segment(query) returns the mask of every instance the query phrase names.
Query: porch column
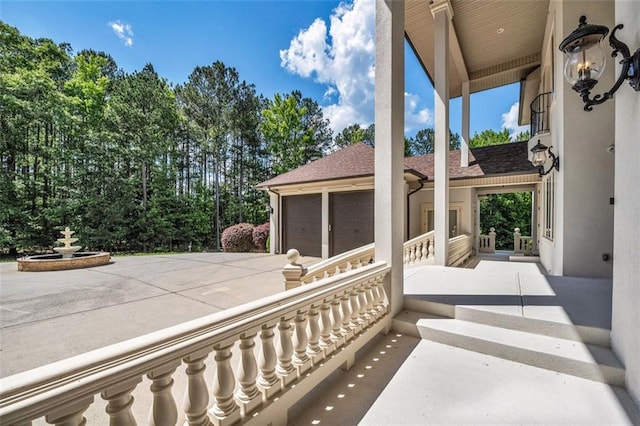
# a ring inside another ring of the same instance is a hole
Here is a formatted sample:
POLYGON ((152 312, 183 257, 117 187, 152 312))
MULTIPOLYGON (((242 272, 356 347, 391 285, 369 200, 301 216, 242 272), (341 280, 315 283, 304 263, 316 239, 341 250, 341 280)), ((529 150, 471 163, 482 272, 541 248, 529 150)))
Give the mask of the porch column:
POLYGON ((327 259, 329 256, 330 224, 329 215, 329 194, 327 188, 323 188, 321 198, 321 209, 322 207, 321 220, 322 225, 321 228, 321 253, 322 259, 327 259))
POLYGON ((434 49, 435 63, 434 82, 435 112, 435 125, 434 196, 435 264, 445 266, 448 259, 448 242, 449 216, 448 212, 449 186, 449 172, 448 168, 449 152, 449 27, 453 13, 449 0, 438 0, 430 6, 434 21, 434 49))
POLYGON ((469 81, 464 81, 462 84, 462 100, 461 137, 461 154, 460 167, 468 167, 469 161, 469 138, 470 116, 470 86, 469 81))
POLYGON ((531 255, 538 255, 538 205, 539 201, 538 194, 538 187, 536 184, 532 192, 532 200, 531 223, 532 251, 531 255))
POLYGON ((395 315, 403 309, 403 249, 404 199, 403 165, 404 143, 404 0, 376 0, 376 59, 375 82, 375 121, 376 125, 375 138, 375 253, 376 261, 385 261, 392 266, 391 272, 385 277, 384 288, 389 298, 391 315, 395 315))
POLYGON ((270 236, 270 249, 269 247, 270 254, 276 254, 280 252, 281 240, 281 235, 279 227, 280 208, 279 201, 279 197, 276 193, 269 191, 269 210, 270 236))

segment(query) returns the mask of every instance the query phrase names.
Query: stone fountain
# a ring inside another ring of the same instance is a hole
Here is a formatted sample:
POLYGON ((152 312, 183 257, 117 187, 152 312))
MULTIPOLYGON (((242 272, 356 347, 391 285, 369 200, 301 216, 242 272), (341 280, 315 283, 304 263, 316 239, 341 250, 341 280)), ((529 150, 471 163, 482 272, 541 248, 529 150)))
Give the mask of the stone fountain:
POLYGON ((61 231, 65 238, 61 238, 56 241, 64 244, 64 247, 54 247, 53 250, 58 253, 62 254, 62 259, 72 258, 74 253, 81 249, 81 246, 71 246, 71 244, 79 240, 76 238, 70 238, 76 231, 71 231, 69 227, 66 227, 64 231, 61 231))
POLYGON ((75 231, 71 231, 67 226, 64 231, 60 231, 64 237, 56 240, 65 245, 60 247, 54 247, 55 254, 36 255, 32 256, 26 256, 17 260, 19 271, 49 271, 73 269, 84 268, 108 264, 111 260, 110 253, 106 252, 78 252, 82 247, 70 245, 78 241, 78 238, 71 238, 75 231))

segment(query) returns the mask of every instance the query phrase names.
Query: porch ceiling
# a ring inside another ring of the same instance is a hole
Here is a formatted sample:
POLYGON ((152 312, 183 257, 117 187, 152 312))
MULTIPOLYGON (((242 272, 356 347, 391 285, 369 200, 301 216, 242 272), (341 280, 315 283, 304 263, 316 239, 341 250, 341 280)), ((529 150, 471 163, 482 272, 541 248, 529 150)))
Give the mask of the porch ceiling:
MULTIPOLYGON (((453 11, 453 15, 450 36, 450 98, 461 96, 462 82, 469 80, 471 93, 493 88, 520 81, 540 65, 543 40, 548 10, 548 0, 450 0, 453 11)), ((430 8, 430 2, 423 0, 406 0, 405 5, 405 34, 431 80, 434 67, 434 23, 430 8)))

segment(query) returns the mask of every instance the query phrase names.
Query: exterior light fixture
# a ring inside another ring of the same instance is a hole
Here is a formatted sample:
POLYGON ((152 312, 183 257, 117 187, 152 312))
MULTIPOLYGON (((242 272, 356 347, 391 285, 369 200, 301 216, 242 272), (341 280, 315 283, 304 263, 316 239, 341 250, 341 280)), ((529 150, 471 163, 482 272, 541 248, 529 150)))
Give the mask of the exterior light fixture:
POLYGON ((272 215, 273 213, 273 207, 271 206, 269 202, 268 201, 265 205, 265 210, 268 215, 272 215))
POLYGON ((585 105, 584 110, 591 111, 594 105, 599 105, 612 98, 614 94, 626 79, 635 90, 640 92, 640 48, 631 56, 628 46, 615 37, 616 31, 623 28, 622 23, 615 26, 609 37, 609 44, 613 48, 612 57, 616 57, 618 53, 622 53, 622 72, 613 86, 609 91, 590 98, 590 92, 597 83, 605 67, 605 58, 600 43, 610 30, 606 26, 587 24, 585 16, 580 16, 579 26, 560 43, 559 49, 568 55, 564 70, 564 77, 580 95, 585 105))
POLYGON ((547 147, 538 140, 538 143, 530 150, 533 154, 532 163, 538 170, 539 176, 544 176, 550 173, 552 169, 559 171, 559 158, 551 151, 551 147, 547 147), (544 171, 544 166, 547 160, 547 157, 551 158, 552 163, 550 168, 546 171, 544 171))

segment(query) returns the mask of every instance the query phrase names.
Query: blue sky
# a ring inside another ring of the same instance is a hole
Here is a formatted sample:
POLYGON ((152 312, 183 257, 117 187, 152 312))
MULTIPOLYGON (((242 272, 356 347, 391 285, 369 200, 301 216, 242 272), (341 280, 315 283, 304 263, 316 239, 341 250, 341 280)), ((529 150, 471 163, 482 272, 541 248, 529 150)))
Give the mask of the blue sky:
MULTIPOLYGON (((184 82, 196 66, 210 64, 217 60, 237 69, 241 79, 254 84, 258 92, 270 98, 277 92, 284 94, 296 89, 320 103, 335 132, 352 123, 369 124, 373 121, 374 20, 373 0, 323 1, 302 0, 288 1, 258 0, 246 1, 31 1, 0 0, 0 19, 33 38, 46 37, 58 42, 69 42, 75 51, 88 48, 109 53, 126 72, 138 70, 150 61, 159 74, 175 84, 184 82)), ((518 100, 518 85, 513 85, 471 95, 471 133, 489 128, 499 130, 504 126, 512 128, 518 100)), ((408 46, 406 52, 406 132, 411 135, 420 128, 432 127, 433 111, 433 88, 408 46)), ((451 102, 451 129, 460 133, 460 98, 451 102)))

